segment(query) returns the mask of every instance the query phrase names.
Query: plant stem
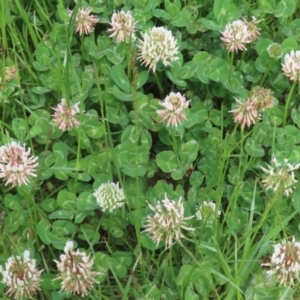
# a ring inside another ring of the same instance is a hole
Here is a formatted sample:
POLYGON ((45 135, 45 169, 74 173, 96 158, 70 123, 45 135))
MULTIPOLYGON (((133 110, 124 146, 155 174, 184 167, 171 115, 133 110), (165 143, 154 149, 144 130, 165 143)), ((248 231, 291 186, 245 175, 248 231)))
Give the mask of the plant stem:
POLYGON ((288 109, 290 105, 291 98, 296 85, 297 81, 294 81, 289 93, 286 101, 284 114, 283 127, 285 127, 287 116, 288 109))
POLYGON ((263 86, 266 79, 269 74, 270 70, 269 66, 267 70, 261 78, 260 83, 259 81, 259 86, 263 86))
POLYGON ((240 58, 237 68, 238 71, 241 67, 241 65, 244 60, 244 59, 246 52, 247 51, 243 51, 242 53, 241 60, 240 58))
POLYGON ((158 90, 159 88, 160 96, 163 97, 163 94, 164 90, 160 81, 157 75, 157 73, 154 73, 154 77, 157 84, 158 90))
MULTIPOLYGON (((177 242, 191 258, 195 264, 198 268, 202 269, 202 267, 201 265, 191 251, 188 250, 185 246, 180 239, 176 239, 177 242)), ((213 285, 213 283, 210 277, 204 272, 203 273, 203 274, 207 280, 208 280, 212 287, 214 291, 216 296, 218 295, 217 290, 213 285)))
POLYGON ((234 56, 234 52, 232 52, 230 58, 230 76, 232 74, 233 68, 234 56))
POLYGON ((175 135, 175 131, 174 133, 175 129, 173 128, 171 128, 171 135, 173 143, 173 150, 176 156, 179 167, 180 165, 180 161, 178 152, 178 148, 177 141, 175 135))

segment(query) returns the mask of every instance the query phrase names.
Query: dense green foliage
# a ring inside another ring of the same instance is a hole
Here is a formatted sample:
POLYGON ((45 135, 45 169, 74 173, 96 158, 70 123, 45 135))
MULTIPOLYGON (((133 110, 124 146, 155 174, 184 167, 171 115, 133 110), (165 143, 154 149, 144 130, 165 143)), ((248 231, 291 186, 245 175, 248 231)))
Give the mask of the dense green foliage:
MULTIPOLYGON (((297 181, 300 173, 295 169, 295 184, 288 196, 284 192, 285 186, 274 190, 266 188, 262 180, 268 176, 261 167, 266 168, 274 154, 281 166, 300 163, 300 113, 298 81, 293 82, 282 73, 283 56, 300 47, 300 3, 295 0, 173 0, 92 0, 88 1, 36 0, 0 1, 1 76, 0 101, 1 123, 0 146, 15 141, 31 149, 31 154, 38 157, 37 176, 31 178, 29 184, 14 187, 1 181, 0 265, 4 266, 10 255, 20 255, 27 249, 37 261, 37 268, 43 269, 41 287, 36 299, 80 299, 60 291, 60 281, 52 281, 57 275, 56 263, 67 242, 71 239, 78 248, 94 257, 94 270, 101 273, 86 299, 188 299, 300 299, 298 288, 281 285, 272 277, 267 281, 266 272, 269 268, 260 264, 268 263, 273 252, 273 244, 292 237, 299 239, 300 187, 297 181), (185 237, 166 249, 164 241, 157 244, 145 230, 147 216, 153 214, 147 203, 154 205, 166 196, 174 201, 182 199, 186 217, 194 216, 203 202, 211 200, 216 204, 216 214, 212 215, 211 224, 194 217, 186 221, 187 226, 196 229, 192 231, 181 230, 185 237), (154 26, 162 26, 171 31, 177 42, 179 50, 178 59, 169 66, 158 63, 154 72, 140 62, 138 45, 142 42, 142 34, 154 26), (245 101, 256 85, 272 90, 275 105, 261 112, 261 118, 248 128, 236 123, 231 112, 236 106, 236 99, 245 101), (261 21, 255 25, 261 30, 258 39, 246 45, 247 51, 228 52, 220 36, 227 23, 244 18, 250 21, 252 16, 261 21), (160 102, 173 91, 182 93, 190 101, 185 118, 177 127, 165 126, 156 111, 161 108, 160 102), (101 211, 93 194, 100 185, 109 181, 120 183, 125 195, 125 205, 113 212, 101 211), (113 11, 130 11, 136 23, 135 41, 117 43, 108 31, 113 11), (63 132, 52 121, 53 110, 63 98, 74 104, 79 101, 78 128, 63 132), (76 10, 89 6, 98 20, 93 33, 80 35, 74 32, 76 10), (280 44, 284 54, 278 59, 270 57, 267 48, 273 43, 280 44), (6 66, 16 66, 18 76, 7 82, 5 71, 6 66), (75 12, 70 18, 67 8, 75 12)), ((0 295, 7 300, 5 285, 0 283, 0 295)))

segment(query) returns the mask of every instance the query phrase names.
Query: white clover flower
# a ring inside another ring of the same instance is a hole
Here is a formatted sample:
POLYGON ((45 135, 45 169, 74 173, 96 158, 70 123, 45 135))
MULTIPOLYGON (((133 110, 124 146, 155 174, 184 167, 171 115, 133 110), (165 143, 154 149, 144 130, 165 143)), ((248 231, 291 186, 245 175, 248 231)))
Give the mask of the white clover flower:
POLYGON ((293 165, 289 163, 287 159, 284 159, 284 165, 280 164, 277 160, 273 154, 272 158, 272 162, 273 166, 267 164, 268 168, 260 167, 266 174, 265 178, 262 180, 262 184, 265 186, 266 190, 272 189, 274 192, 282 190, 285 196, 289 196, 293 191, 295 183, 298 182, 295 178, 294 170, 299 169, 300 163, 293 165))
POLYGON ((36 268, 36 260, 30 258, 30 254, 28 250, 24 251, 23 258, 19 256, 13 256, 9 257, 5 265, 5 270, 2 266, 0 269, 0 274, 1 272, 3 277, 2 281, 8 288, 7 294, 15 299, 19 299, 30 298, 35 295, 40 288, 40 283, 41 279, 40 276, 43 270, 39 271, 36 268))
POLYGON ((14 186, 19 186, 23 184, 28 184, 30 176, 36 177, 36 168, 38 164, 37 161, 38 157, 30 156, 30 148, 27 150, 22 146, 14 141, 6 145, 0 146, 0 178, 4 179, 6 185, 11 183, 14 186))
POLYGON ((235 98, 237 105, 235 109, 230 111, 229 112, 233 113, 234 119, 234 121, 244 127, 246 126, 249 127, 253 124, 255 124, 258 119, 259 121, 259 115, 258 108, 253 98, 249 98, 244 102, 243 102, 235 98))
POLYGON ((296 283, 293 281, 298 280, 299 282, 300 260, 300 242, 295 242, 295 238, 293 236, 292 241, 288 241, 284 240, 280 243, 274 244, 274 251, 271 258, 271 262, 262 264, 264 266, 269 266, 271 270, 267 271, 268 276, 274 276, 277 281, 280 282, 280 285, 290 285, 292 286, 296 283))
POLYGON ((5 74, 4 78, 1 78, 2 74, 0 74, 0 82, 5 79, 6 83, 7 82, 17 77, 17 70, 16 66, 7 66, 9 67, 5 67, 4 72, 4 76, 5 74))
POLYGON ((109 183, 102 184, 98 189, 97 188, 93 194, 96 198, 97 202, 100 207, 102 211, 106 211, 110 212, 121 207, 125 204, 124 200, 125 200, 124 194, 122 188, 119 188, 119 183, 116 184, 111 182, 107 182, 109 183))
POLYGON ((112 37, 116 36, 117 43, 124 42, 122 41, 128 42, 131 40, 135 40, 135 36, 134 35, 136 22, 134 22, 134 20, 130 12, 127 12, 122 11, 118 12, 114 12, 111 19, 111 23, 108 23, 112 26, 108 31, 108 32, 112 32, 110 36, 108 37, 112 37))
POLYGON ((293 81, 300 81, 300 51, 298 50, 296 51, 292 50, 290 54, 286 54, 284 58, 284 63, 282 64, 282 68, 283 74, 293 81))
POLYGON ((80 123, 76 118, 75 116, 80 113, 79 104, 78 102, 70 107, 67 104, 65 99, 63 98, 59 104, 55 107, 51 108, 56 112, 52 115, 53 117, 53 121, 57 127, 59 127, 60 130, 65 131, 70 130, 78 126, 80 123))
POLYGON ((144 64, 155 72, 157 63, 161 60, 164 66, 169 66, 175 61, 179 59, 178 54, 179 53, 176 39, 173 36, 171 31, 166 29, 162 27, 154 27, 147 32, 142 34, 143 38, 138 46, 140 50, 139 59, 144 64))
POLYGON ((267 47, 267 51, 270 57, 276 59, 280 59, 282 56, 284 52, 282 47, 281 44, 277 43, 273 43, 271 44, 267 47))
POLYGON ((66 246, 64 248, 64 252, 67 253, 68 251, 72 251, 72 250, 74 246, 73 242, 72 241, 68 241, 66 244, 66 246))
POLYGON ((92 271, 94 260, 90 258, 90 255, 86 255, 86 253, 82 252, 77 249, 77 252, 73 251, 73 242, 69 241, 66 245, 64 249, 65 254, 60 255, 60 261, 54 260, 60 273, 55 280, 62 280, 61 289, 65 291, 70 294, 78 295, 82 296, 86 296, 94 283, 98 283, 95 277, 101 273, 92 271))
POLYGON ((186 100, 184 95, 181 95, 178 91, 178 93, 171 92, 164 100, 164 101, 159 102, 160 105, 164 107, 164 109, 155 111, 157 112, 157 113, 162 119, 161 121, 169 126, 171 124, 172 126, 176 126, 180 124, 185 117, 184 109, 188 107, 190 100, 186 100))
POLYGON ((198 220, 202 220, 203 221, 207 224, 209 225, 212 224, 215 218, 218 218, 221 213, 221 211, 220 210, 216 211, 216 205, 213 201, 209 200, 211 201, 203 201, 203 203, 201 205, 197 207, 197 211, 195 215, 198 220))
POLYGON ((148 215, 147 218, 145 227, 146 227, 145 231, 149 234, 154 242, 158 245, 160 241, 165 241, 166 248, 172 247, 173 239, 178 240, 185 237, 183 236, 182 229, 190 231, 195 229, 186 226, 186 221, 194 217, 192 216, 188 217, 184 217, 184 208, 182 202, 182 197, 177 201, 169 200, 165 193, 165 199, 157 202, 155 207, 148 203, 149 208, 154 212, 154 215, 148 215))
POLYGON ((233 22, 226 25, 225 30, 221 33, 222 35, 221 40, 225 42, 225 46, 229 52, 231 52, 241 50, 246 50, 245 44, 249 43, 253 40, 250 38, 250 34, 249 29, 246 23, 240 20, 238 20, 233 22))
MULTIPOLYGON (((275 287, 276 283, 277 282, 273 280, 272 276, 268 275, 268 273, 265 269, 261 269, 261 270, 253 274, 253 276, 251 280, 251 285, 258 289, 262 289, 270 287, 275 287)), ((264 265, 263 263, 262 265, 264 265)), ((250 299, 252 300, 252 298, 250 299)))

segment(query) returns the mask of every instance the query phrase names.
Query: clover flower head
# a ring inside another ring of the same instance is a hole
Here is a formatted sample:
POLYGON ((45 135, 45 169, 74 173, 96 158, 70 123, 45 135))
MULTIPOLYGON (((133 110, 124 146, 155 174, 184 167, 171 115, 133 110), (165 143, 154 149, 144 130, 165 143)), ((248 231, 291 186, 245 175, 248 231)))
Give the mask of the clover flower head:
POLYGON ((154 27, 147 32, 142 34, 143 38, 138 46, 140 50, 139 56, 139 60, 155 72, 157 64, 161 60, 164 66, 169 66, 175 61, 179 59, 178 54, 179 53, 176 39, 173 36, 171 31, 166 29, 162 27, 154 27))
POLYGON ((228 112, 232 112, 234 117, 234 121, 244 127, 246 126, 249 127, 256 122, 259 118, 259 113, 256 106, 254 101, 252 98, 248 98, 245 102, 243 102, 235 98, 237 105, 235 109, 228 112))
POLYGON ((256 106, 258 111, 263 111, 268 108, 271 108, 274 104, 276 99, 273 97, 273 93, 272 90, 263 88, 259 86, 254 86, 256 87, 253 87, 250 93, 250 97, 253 101, 256 106))
POLYGON ((30 298, 35 295, 40 288, 40 283, 41 279, 40 276, 43 270, 39 271, 36 268, 36 260, 31 258, 28 250, 25 250, 23 256, 24 257, 17 256, 13 256, 9 257, 5 265, 5 269, 0 266, 0 274, 1 272, 3 277, 2 282, 8 287, 7 294, 15 299, 19 299, 30 298))
POLYGON ((284 164, 279 163, 274 155, 272 157, 272 166, 267 164, 268 168, 260 167, 266 173, 265 176, 261 183, 265 186, 266 190, 272 189, 274 192, 279 191, 283 191, 284 196, 289 196, 293 191, 295 183, 298 182, 295 178, 294 170, 298 169, 300 167, 300 163, 293 165, 289 163, 287 159, 284 160, 284 164))
MULTIPOLYGON (((83 33, 87 35, 94 31, 95 24, 98 22, 98 18, 93 15, 90 14, 92 10, 92 9, 88 7, 86 8, 79 8, 76 14, 75 19, 75 33, 79 33, 79 35, 82 35, 83 33)), ((68 10, 69 16, 72 16, 73 12, 70 10, 68 10)))
POLYGON ((76 119, 75 114, 79 114, 80 110, 79 107, 79 103, 77 103, 69 107, 64 98, 63 98, 60 103, 56 107, 52 107, 52 109, 56 112, 51 116, 53 117, 53 121, 57 127, 59 127, 60 130, 65 131, 70 130, 78 126, 81 123, 76 119))
POLYGON ((281 44, 277 43, 273 43, 271 44, 267 47, 267 51, 270 57, 276 59, 280 59, 282 56, 284 52, 282 47, 281 44))
POLYGON ((107 30, 109 31, 107 32, 111 32, 110 38, 116 36, 116 39, 117 43, 124 42, 122 41, 128 42, 135 39, 134 35, 136 22, 134 22, 134 20, 130 12, 127 12, 122 11, 118 12, 114 12, 111 19, 111 24, 110 22, 111 28, 107 30))
POLYGON ((219 209, 217 212, 216 208, 216 204, 212 201, 211 200, 209 201, 203 201, 203 203, 199 206, 197 207, 197 211, 195 215, 196 217, 196 219, 204 221, 207 225, 211 225, 213 223, 214 219, 218 218, 221 213, 221 212, 219 209))
POLYGON ((250 41, 251 42, 256 39, 260 34, 260 28, 259 28, 255 25, 259 23, 264 20, 257 20, 253 15, 251 21, 247 21, 247 20, 243 18, 244 23, 245 23, 248 28, 248 38, 250 41))
POLYGON ((178 240, 185 237, 182 232, 182 229, 190 231, 195 229, 186 226, 186 221, 194 217, 192 216, 188 217, 184 217, 184 208, 182 202, 182 198, 177 201, 172 200, 168 199, 167 195, 165 193, 165 199, 157 202, 155 207, 148 203, 149 208, 154 212, 154 215, 148 215, 146 221, 145 230, 151 237, 154 242, 158 245, 161 241, 165 241, 166 249, 172 246, 174 240, 178 240))
POLYGON ((184 109, 188 107, 190 100, 187 101, 184 95, 181 95, 178 91, 178 93, 171 92, 164 100, 158 103, 165 109, 157 110, 156 109, 157 114, 162 118, 161 121, 162 123, 166 123, 168 127, 171 123, 172 126, 176 126, 180 124, 181 124, 182 120, 186 119, 184 109))
POLYGON ((38 165, 37 161, 38 157, 30 156, 30 148, 27 150, 22 146, 14 141, 6 145, 0 146, 0 178, 4 178, 3 179, 6 185, 11 183, 13 187, 15 186, 19 186, 23 184, 28 184, 30 176, 36 177, 36 166, 38 165))
POLYGON ((282 64, 282 68, 283 74, 293 81, 300 81, 300 51, 298 50, 296 51, 292 50, 290 54, 286 54, 284 58, 284 63, 282 64))
POLYGON ((295 237, 293 237, 292 241, 288 241, 284 240, 280 243, 274 244, 274 251, 271 257, 271 262, 262 264, 264 266, 269 266, 270 270, 266 272, 268 276, 273 276, 280 284, 285 286, 289 285, 293 286, 295 284, 294 280, 299 280, 300 262, 300 243, 295 241, 295 237))
POLYGON ((249 29, 247 25, 244 21, 238 20, 233 22, 226 25, 224 31, 220 32, 222 35, 221 40, 225 42, 225 46, 228 51, 231 52, 241 50, 246 50, 245 44, 250 43, 251 41, 249 29))
MULTIPOLYGON (((274 288, 276 285, 276 281, 269 275, 267 270, 263 269, 262 269, 257 272, 254 273, 252 278, 251 281, 251 286, 255 287, 255 291, 256 289, 259 290, 269 288, 274 288)), ((257 295, 252 295, 255 297, 252 297, 248 299, 248 296, 246 299, 250 300, 251 299, 253 300, 256 299, 258 300, 262 298, 256 296, 257 295)))
POLYGON ((86 253, 82 252, 77 249, 77 252, 73 251, 73 242, 67 242, 67 243, 64 249, 64 254, 60 255, 60 261, 54 260, 55 264, 56 263, 59 274, 54 280, 62 280, 61 289, 65 291, 70 294, 79 295, 83 297, 87 295, 89 290, 94 283, 98 283, 95 277, 101 273, 92 271, 94 260, 90 258, 90 255, 86 255, 86 253))
POLYGON ((101 184, 99 188, 97 188, 93 194, 96 198, 97 202, 100 207, 102 211, 106 211, 111 212, 121 207, 125 204, 124 200, 125 200, 123 189, 119 187, 119 183, 108 182, 108 183, 101 184))
POLYGON ((4 78, 0 78, 0 82, 3 80, 1 79, 5 79, 6 83, 7 82, 17 77, 17 70, 16 66, 7 66, 9 67, 5 67, 4 72, 4 78))

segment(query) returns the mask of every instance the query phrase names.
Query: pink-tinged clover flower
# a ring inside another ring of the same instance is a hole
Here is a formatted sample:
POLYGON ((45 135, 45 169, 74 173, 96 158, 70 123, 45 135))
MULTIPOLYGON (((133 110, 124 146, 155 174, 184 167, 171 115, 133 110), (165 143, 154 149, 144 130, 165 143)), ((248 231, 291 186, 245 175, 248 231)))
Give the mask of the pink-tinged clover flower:
POLYGON ((245 23, 248 28, 248 38, 250 41, 251 42, 256 39, 257 39, 260 34, 260 28, 259 28, 255 25, 259 23, 264 20, 256 20, 256 19, 253 15, 252 17, 252 21, 247 21, 247 20, 243 18, 244 23, 245 23))
POLYGON ((38 164, 37 161, 37 157, 30 156, 31 151, 29 147, 27 150, 19 144, 13 141, 13 142, 7 144, 0 147, 0 178, 3 178, 5 185, 10 184, 14 186, 19 186, 23 184, 28 184, 30 176, 36 177, 36 168, 38 164))
MULTIPOLYGON (((89 8, 79 8, 76 14, 74 22, 75 24, 75 33, 79 33, 79 35, 82 35, 83 33, 87 35, 94 31, 95 24, 98 22, 98 18, 93 15, 90 14, 92 10, 92 9, 88 7, 89 8)), ((74 13, 70 10, 68 10, 70 17, 74 13)))
POLYGON ((284 58, 284 63, 282 64, 282 68, 283 74, 293 81, 300 81, 300 51, 298 50, 296 51, 292 50, 290 54, 286 54, 284 58))
POLYGON ((267 271, 267 275, 274 278, 282 285, 287 286, 289 285, 294 286, 295 280, 299 281, 300 261, 300 243, 295 241, 295 237, 293 236, 292 241, 288 241, 284 240, 280 243, 274 244, 274 251, 271 257, 271 262, 262 264, 264 266, 269 266, 271 270, 267 271))
POLYGON ((257 107, 257 106, 252 98, 250 98, 244 102, 241 101, 235 98, 237 105, 235 109, 230 111, 229 112, 233 113, 234 119, 234 121, 244 127, 246 126, 249 127, 253 124, 259 119, 259 113, 257 107))
POLYGON ((253 87, 250 93, 250 97, 253 101, 256 106, 258 111, 260 112, 266 110, 264 109, 270 108, 273 106, 276 101, 276 99, 274 98, 272 90, 263 88, 259 86, 255 86, 257 87, 253 87))
POLYGON ((139 60, 155 72, 157 64, 161 60, 164 66, 169 66, 175 61, 179 59, 178 54, 179 53, 176 39, 173 36, 171 31, 166 29, 162 27, 154 27, 142 35, 143 38, 138 46, 140 50, 139 56, 139 60))
POLYGON ((181 95, 178 91, 178 93, 171 92, 164 100, 165 101, 160 101, 159 104, 165 109, 156 110, 157 114, 161 117, 161 122, 167 124, 168 127, 171 123, 172 126, 177 126, 186 118, 185 115, 184 109, 188 107, 190 100, 187 101, 184 95, 181 95))
POLYGON ((263 20, 258 20, 252 15, 252 21, 247 21, 246 19, 240 20, 235 21, 227 24, 224 31, 220 31, 222 35, 221 40, 225 42, 226 49, 230 52, 241 50, 241 51, 246 50, 245 44, 250 43, 258 37, 260 33, 260 29, 255 25, 263 20))
POLYGON ((80 123, 75 117, 80 111, 79 107, 79 103, 77 103, 69 107, 65 99, 62 99, 58 106, 54 108, 51 108, 56 112, 51 116, 53 116, 53 120, 56 126, 58 126, 60 130, 64 131, 73 129, 73 128, 77 127, 80 123))
POLYGON ((28 250, 25 250, 23 256, 24 257, 17 256, 13 256, 9 257, 5 265, 5 269, 0 265, 0 271, 3 277, 2 282, 8 287, 7 294, 14 299, 31 299, 37 292, 40 288, 40 283, 41 279, 40 276, 43 270, 39 271, 36 268, 36 260, 31 258, 28 250))
POLYGON ((154 215, 148 215, 147 218, 145 227, 146 227, 145 231, 149 234, 154 242, 158 245, 161 241, 165 241, 166 249, 172 246, 174 240, 178 240, 185 237, 183 236, 182 229, 190 231, 195 229, 186 226, 186 221, 194 217, 192 216, 188 217, 184 217, 184 208, 182 202, 182 197, 177 201, 172 200, 168 199, 167 195, 165 193, 165 199, 157 202, 155 207, 148 203, 149 208, 154 212, 154 215))
POLYGON ((117 43, 124 42, 122 41, 128 42, 135 39, 134 35, 136 22, 134 22, 134 20, 130 12, 127 12, 122 11, 118 12, 114 12, 111 19, 111 24, 110 22, 111 28, 107 30, 109 31, 107 32, 111 32, 110 38, 116 36, 116 39, 117 43))
POLYGON ((66 291, 67 293, 82 296, 87 296, 89 291, 94 283, 97 283, 95 276, 99 275, 100 273, 92 271, 92 267, 95 259, 90 258, 90 255, 86 255, 86 253, 82 252, 77 249, 77 252, 73 251, 73 242, 69 241, 66 245, 64 249, 64 254, 60 255, 60 261, 54 260, 57 265, 58 270, 59 274, 55 280, 62 280, 61 286, 62 290, 66 291))

